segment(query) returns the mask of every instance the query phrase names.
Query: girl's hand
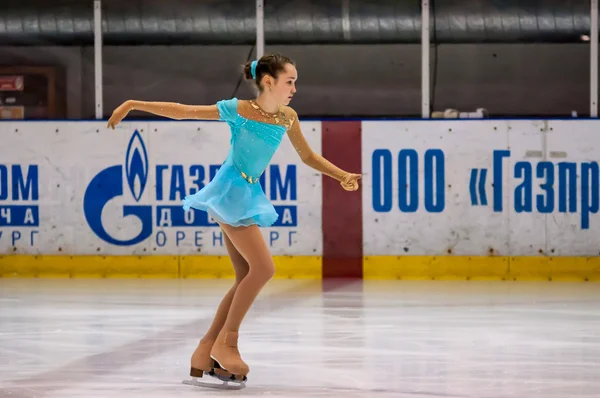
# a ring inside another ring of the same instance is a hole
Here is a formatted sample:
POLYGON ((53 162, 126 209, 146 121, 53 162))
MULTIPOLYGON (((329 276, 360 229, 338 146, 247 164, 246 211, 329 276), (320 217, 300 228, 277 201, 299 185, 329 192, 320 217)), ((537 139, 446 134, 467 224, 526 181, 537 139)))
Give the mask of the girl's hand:
POLYGON ((363 176, 359 174, 357 174, 349 173, 345 175, 343 179, 340 183, 343 188, 348 191, 356 191, 359 187, 358 180, 363 176))
POLYGON ((107 128, 111 128, 114 130, 116 125, 118 125, 127 115, 133 108, 132 101, 126 101, 114 110, 111 116, 108 121, 107 128))

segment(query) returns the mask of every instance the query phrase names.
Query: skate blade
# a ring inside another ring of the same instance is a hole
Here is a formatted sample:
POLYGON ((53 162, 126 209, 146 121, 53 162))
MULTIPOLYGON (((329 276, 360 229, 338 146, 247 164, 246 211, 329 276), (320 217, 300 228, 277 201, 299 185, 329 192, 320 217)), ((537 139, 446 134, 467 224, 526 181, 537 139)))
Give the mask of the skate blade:
POLYGON ((240 390, 245 388, 245 382, 239 382, 228 380, 227 381, 221 380, 215 377, 210 377, 211 381, 198 380, 200 379, 193 377, 189 380, 183 380, 182 384, 209 388, 229 390, 240 390))

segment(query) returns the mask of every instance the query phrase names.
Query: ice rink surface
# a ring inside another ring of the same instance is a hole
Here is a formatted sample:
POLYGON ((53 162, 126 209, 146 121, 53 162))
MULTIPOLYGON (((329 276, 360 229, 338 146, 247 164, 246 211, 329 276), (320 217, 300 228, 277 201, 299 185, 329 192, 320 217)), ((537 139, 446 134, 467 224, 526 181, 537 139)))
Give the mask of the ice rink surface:
POLYGON ((0 279, 0 396, 16 398, 33 397, 125 397, 129 398, 262 396, 275 397, 426 397, 469 397, 568 398, 600 396, 600 284, 549 282, 411 282, 271 281, 242 325, 239 351, 251 368, 246 389, 238 391, 222 391, 181 384, 189 375, 189 358, 203 332, 207 329, 217 304, 232 282, 228 280, 34 280, 0 279))

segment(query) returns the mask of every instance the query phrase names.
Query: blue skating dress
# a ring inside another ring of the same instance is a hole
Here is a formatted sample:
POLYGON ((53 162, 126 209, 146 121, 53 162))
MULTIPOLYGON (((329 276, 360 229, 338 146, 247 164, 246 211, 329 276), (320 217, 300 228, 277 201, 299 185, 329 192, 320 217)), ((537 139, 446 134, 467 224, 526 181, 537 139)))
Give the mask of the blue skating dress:
POLYGON ((183 201, 183 206, 186 211, 192 208, 205 211, 218 222, 234 226, 248 226, 254 224, 264 227, 272 225, 278 219, 278 214, 264 193, 259 182, 259 178, 268 165, 279 146, 286 131, 286 127, 248 119, 237 113, 238 99, 233 98, 228 100, 222 100, 216 103, 220 114, 220 120, 226 121, 231 131, 231 145, 228 155, 212 181, 196 193, 185 197, 183 201))

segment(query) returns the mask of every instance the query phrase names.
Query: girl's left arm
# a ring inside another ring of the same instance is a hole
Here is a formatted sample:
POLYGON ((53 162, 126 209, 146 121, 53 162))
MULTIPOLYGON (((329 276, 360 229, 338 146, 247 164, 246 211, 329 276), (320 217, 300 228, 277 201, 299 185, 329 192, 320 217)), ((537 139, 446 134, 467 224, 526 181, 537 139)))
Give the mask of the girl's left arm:
POLYGON ((295 149, 304 163, 310 167, 326 175, 339 181, 343 188, 349 191, 353 191, 358 189, 358 180, 362 175, 347 172, 334 165, 322 156, 314 152, 310 147, 301 130, 297 114, 290 107, 286 111, 288 118, 291 122, 291 126, 288 130, 288 136, 295 149))

